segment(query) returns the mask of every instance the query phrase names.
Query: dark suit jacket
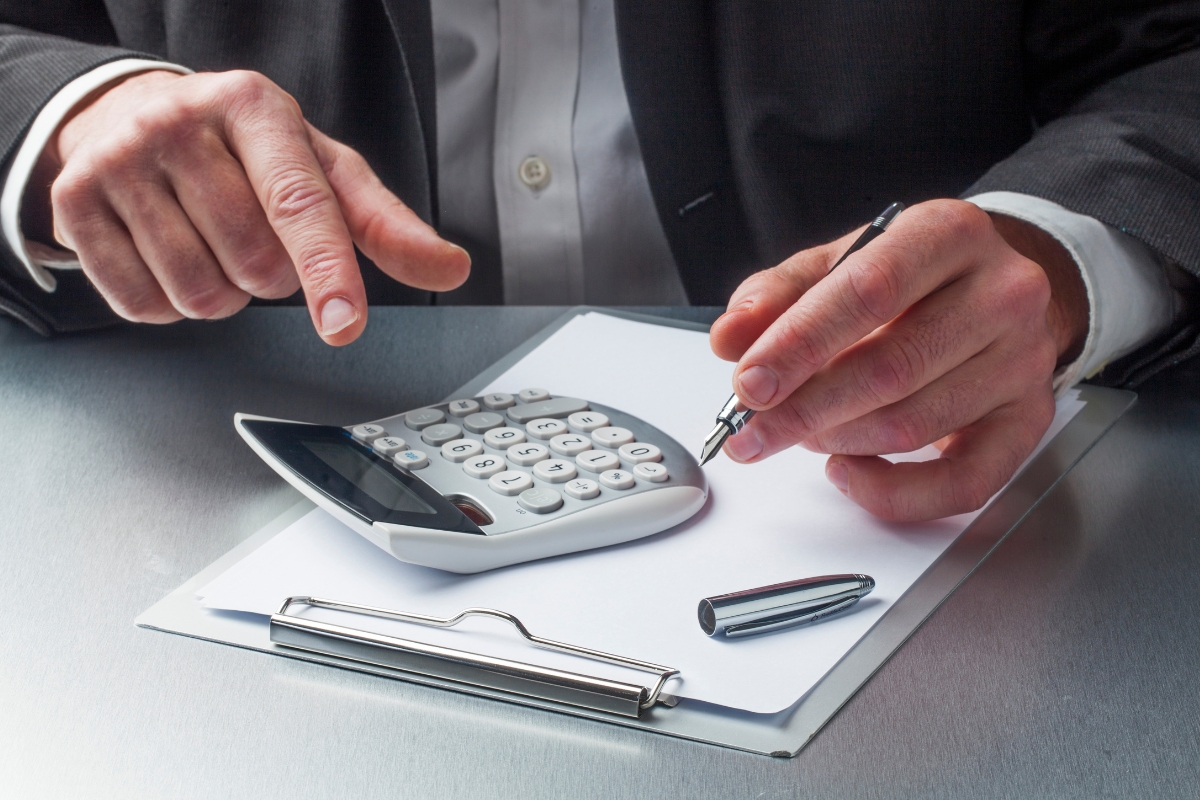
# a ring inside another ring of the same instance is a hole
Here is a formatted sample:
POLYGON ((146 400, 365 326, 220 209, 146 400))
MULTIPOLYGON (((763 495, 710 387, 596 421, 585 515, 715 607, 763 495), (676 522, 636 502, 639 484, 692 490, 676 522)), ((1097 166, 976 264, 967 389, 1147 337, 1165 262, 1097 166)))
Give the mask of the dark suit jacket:
MULTIPOLYGON (((1200 271, 1200 3, 1123 0, 891 0, 617 0, 618 37, 626 87, 655 202, 692 303, 721 305, 744 276, 866 221, 893 198, 912 202, 985 190, 1010 190, 1041 196, 1131 233, 1196 276, 1200 271)), ((0 162, 6 166, 32 119, 59 87, 103 62, 136 53, 206 70, 260 70, 294 95, 313 124, 361 151, 387 184, 424 217, 436 223, 435 99, 430 14, 426 0, 0 0, 0 162)), ((62 273, 57 293, 41 293, 1 246, 0 306, 45 331, 80 329, 111 318, 80 273, 62 273)), ((431 302, 430 294, 400 286, 365 264, 369 298, 375 303, 431 302)), ((475 274, 470 281, 498 288, 499 275, 475 274)))

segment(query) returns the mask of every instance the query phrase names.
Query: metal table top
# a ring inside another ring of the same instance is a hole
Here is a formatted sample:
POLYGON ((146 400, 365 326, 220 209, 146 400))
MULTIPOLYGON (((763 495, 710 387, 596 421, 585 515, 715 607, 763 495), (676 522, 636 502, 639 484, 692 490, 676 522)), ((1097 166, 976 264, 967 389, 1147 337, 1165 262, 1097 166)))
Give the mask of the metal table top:
MULTIPOLYGON (((301 308, 256 308, 223 322, 122 328, 46 341, 5 320, 0 328, 0 797, 630 797, 1194 797, 1200 772, 1200 363, 1163 375, 1142 388, 1139 402, 796 759, 773 759, 140 629, 133 618, 291 505, 297 496, 239 441, 230 423, 235 410, 343 424, 438 400, 558 316, 560 308, 376 308, 364 339, 338 351, 320 343, 301 308)), ((676 309, 658 313, 709 321, 717 309, 676 309)))

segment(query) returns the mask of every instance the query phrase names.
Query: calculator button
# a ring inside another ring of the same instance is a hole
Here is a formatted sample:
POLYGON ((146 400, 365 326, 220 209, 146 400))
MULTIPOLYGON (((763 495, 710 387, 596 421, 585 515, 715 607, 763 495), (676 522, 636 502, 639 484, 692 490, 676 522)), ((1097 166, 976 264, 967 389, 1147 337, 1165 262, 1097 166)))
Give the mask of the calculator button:
POLYGON ((526 439, 524 431, 510 427, 502 427, 487 431, 484 437, 484 443, 490 447, 497 449, 506 449, 513 445, 523 443, 526 439))
POLYGON ((387 431, 382 426, 371 424, 361 424, 352 428, 351 433, 354 438, 365 443, 369 444, 376 439, 387 435, 387 431))
POLYGON ((572 430, 584 433, 590 433, 595 430, 609 425, 609 418, 605 415, 598 412, 591 411, 575 412, 567 417, 567 424, 572 430))
POLYGON ((620 461, 617 455, 610 451, 590 450, 576 456, 576 462, 581 469, 595 473, 601 472, 619 467, 620 461))
POLYGON ((522 403, 532 403, 551 399, 548 391, 538 388, 527 388, 520 391, 517 396, 522 403))
POLYGON ((598 484, 594 481, 586 479, 578 479, 570 481, 562 489, 570 496, 577 499, 584 500, 592 499, 599 495, 600 490, 598 484))
POLYGON ((563 503, 561 495, 553 489, 537 487, 525 490, 519 495, 518 500, 519 505, 534 513, 541 514, 551 513, 561 507, 563 503))
POLYGON ((640 442, 632 442, 620 446, 618 453, 622 461, 631 464, 662 461, 662 454, 660 448, 651 444, 640 442))
POLYGON ((393 461, 402 468, 410 470, 416 470, 425 467, 429 464, 428 458, 424 452, 417 450, 407 450, 393 455, 393 461))
POLYGON ((568 481, 576 477, 577 473, 575 464, 569 461, 558 459, 542 460, 535 465, 533 471, 535 478, 551 483, 560 483, 568 481))
POLYGON ((511 496, 517 495, 533 486, 532 477, 527 472, 516 471, 506 471, 493 475, 489 480, 489 488, 502 495, 511 496))
POLYGON ((609 488, 617 490, 623 490, 631 488, 635 485, 634 477, 629 471, 615 469, 599 473, 599 480, 602 485, 609 488))
POLYGON ((411 411, 405 414, 405 424, 410 428, 414 430, 422 430, 427 427, 443 422, 445 419, 445 415, 441 410, 432 408, 424 408, 411 411))
POLYGON ((531 420, 526 426, 526 430, 529 436, 537 439, 548 440, 555 436, 567 433, 567 425, 560 420, 545 418, 531 420))
POLYGON ((577 398, 558 397, 551 399, 512 407, 507 410, 508 417, 515 422, 523 424, 531 420, 541 418, 550 418, 559 419, 567 417, 573 413, 588 410, 588 402, 577 398))
POLYGON ((511 394, 503 393, 493 393, 483 397, 483 403, 486 408, 493 410, 500 410, 508 408, 515 405, 515 399, 511 394))
POLYGON ((427 443, 434 446, 439 446, 449 441, 461 438, 462 434, 462 430, 458 425, 447 423, 429 426, 422 431, 421 438, 427 443))
POLYGON ((552 450, 561 455, 573 457, 593 448, 589 438, 576 434, 563 434, 552 437, 549 443, 552 450))
POLYGON ((633 468, 633 472, 636 477, 651 482, 662 482, 667 480, 669 475, 667 467, 660 463, 652 462, 637 463, 633 468))
POLYGON ((483 451, 483 445, 476 439, 456 439, 442 445, 441 452, 444 457, 452 462, 459 463, 473 456, 480 455, 483 451))
POLYGON ((486 479, 507 469, 507 466, 502 456, 492 455, 480 455, 466 459, 463 463, 463 470, 472 477, 480 479, 486 479))
POLYGON ((596 430, 591 433, 592 440, 598 445, 612 449, 616 449, 625 444, 633 442, 635 438, 633 433, 627 429, 619 427, 604 427, 596 430))
POLYGON ((504 426, 505 422, 504 418, 499 414, 492 412, 479 412, 470 414, 464 418, 463 423, 464 427, 469 431, 476 433, 483 433, 492 429, 504 426))
POLYGON ((480 407, 478 402, 472 399, 457 399, 449 402, 448 407, 449 412, 452 416, 461 418, 479 411, 480 407))
POLYGON ((546 446, 535 443, 525 443, 511 446, 506 450, 508 460, 520 466, 530 466, 549 457, 549 451, 546 446))
POLYGON ((397 437, 387 436, 383 436, 373 441, 371 445, 374 450, 378 453, 385 456, 391 456, 398 452, 408 449, 407 444, 404 440, 397 437))

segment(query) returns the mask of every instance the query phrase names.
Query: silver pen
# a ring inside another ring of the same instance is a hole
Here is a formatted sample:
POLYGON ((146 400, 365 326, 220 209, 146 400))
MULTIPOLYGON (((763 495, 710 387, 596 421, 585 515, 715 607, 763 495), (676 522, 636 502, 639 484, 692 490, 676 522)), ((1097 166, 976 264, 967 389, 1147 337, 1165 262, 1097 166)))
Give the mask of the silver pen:
MULTIPOLYGON (((699 462, 702 466, 712 459, 721 448, 728 437, 739 432, 755 414, 755 410, 742 407, 739 411, 740 402, 735 393, 727 402, 716 418, 716 426, 704 441, 699 462)), ((860 250, 878 236, 884 232, 905 207, 902 203, 894 202, 873 221, 835 264, 829 269, 830 273, 851 255, 860 250)))
POLYGON ((698 616, 701 629, 709 636, 741 637, 817 621, 849 609, 873 590, 876 584, 870 576, 859 574, 844 574, 808 578, 704 599, 699 602, 698 616))

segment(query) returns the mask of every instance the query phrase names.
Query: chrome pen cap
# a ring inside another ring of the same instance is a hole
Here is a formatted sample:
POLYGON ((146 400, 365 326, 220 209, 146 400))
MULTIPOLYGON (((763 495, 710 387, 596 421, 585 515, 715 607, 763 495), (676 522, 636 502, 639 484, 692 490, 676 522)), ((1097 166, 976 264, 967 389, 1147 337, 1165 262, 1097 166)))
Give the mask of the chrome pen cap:
POLYGON ((698 615, 701 628, 709 636, 722 635, 729 637, 745 636, 816 621, 848 609, 875 588, 875 581, 870 575, 846 574, 808 578, 704 599, 699 602, 698 615))

